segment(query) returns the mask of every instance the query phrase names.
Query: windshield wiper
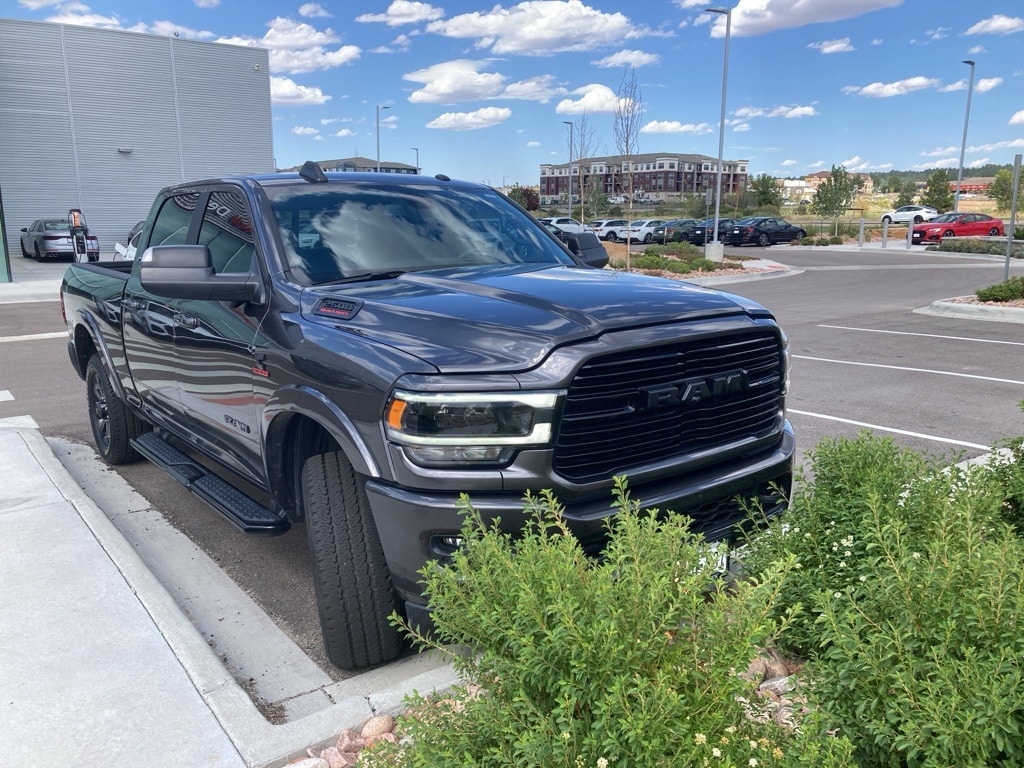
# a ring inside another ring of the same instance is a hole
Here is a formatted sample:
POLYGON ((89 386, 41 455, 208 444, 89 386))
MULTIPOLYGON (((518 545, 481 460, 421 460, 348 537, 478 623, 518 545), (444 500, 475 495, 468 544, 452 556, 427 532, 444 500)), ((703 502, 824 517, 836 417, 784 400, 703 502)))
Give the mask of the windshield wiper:
POLYGON ((385 272, 370 272, 352 275, 333 280, 316 283, 318 286, 358 282, 396 278, 406 273, 403 269, 385 272))

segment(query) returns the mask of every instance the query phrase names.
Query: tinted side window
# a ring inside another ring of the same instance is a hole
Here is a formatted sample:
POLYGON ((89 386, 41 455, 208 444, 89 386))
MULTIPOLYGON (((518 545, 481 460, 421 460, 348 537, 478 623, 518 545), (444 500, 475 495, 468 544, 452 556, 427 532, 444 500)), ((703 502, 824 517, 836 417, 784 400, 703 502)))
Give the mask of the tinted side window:
POLYGON ((155 219, 149 245, 152 246, 181 244, 185 243, 191 218, 198 202, 198 192, 189 192, 169 197, 162 205, 155 219))
POLYGON ((210 251, 212 264, 216 273, 231 272, 247 272, 251 271, 254 248, 253 228, 245 201, 239 192, 228 190, 212 191, 207 204, 199 234, 199 243, 207 245, 210 251))

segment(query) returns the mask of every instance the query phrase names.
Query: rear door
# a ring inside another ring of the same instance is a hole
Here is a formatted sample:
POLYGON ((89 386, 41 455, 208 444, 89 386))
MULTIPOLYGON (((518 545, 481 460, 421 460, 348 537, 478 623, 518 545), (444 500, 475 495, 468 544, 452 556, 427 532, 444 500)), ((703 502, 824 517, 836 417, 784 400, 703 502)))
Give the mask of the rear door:
MULTIPOLYGON (((175 362, 174 341, 175 332, 174 319, 178 301, 157 296, 144 290, 139 279, 141 257, 135 263, 126 287, 122 304, 124 345, 127 367, 143 407, 154 421, 177 424, 181 410, 175 362)), ((157 200, 153 212, 154 222, 142 247, 188 243, 189 232, 194 228, 194 219, 200 195, 198 189, 181 189, 157 200)))

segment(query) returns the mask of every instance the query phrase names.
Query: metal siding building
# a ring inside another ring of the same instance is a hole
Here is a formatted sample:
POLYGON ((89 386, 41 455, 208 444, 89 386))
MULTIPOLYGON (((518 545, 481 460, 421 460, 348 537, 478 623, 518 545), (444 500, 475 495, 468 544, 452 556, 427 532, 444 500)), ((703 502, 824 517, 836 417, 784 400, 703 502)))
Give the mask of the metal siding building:
POLYGON ((115 241, 124 241, 132 224, 145 217, 158 189, 173 183, 232 173, 274 172, 268 54, 266 50, 78 26, 0 19, 0 187, 3 193, 10 256, 20 258, 19 231, 37 218, 65 216, 70 208, 82 209, 91 232, 99 237, 103 258, 112 256, 115 241))

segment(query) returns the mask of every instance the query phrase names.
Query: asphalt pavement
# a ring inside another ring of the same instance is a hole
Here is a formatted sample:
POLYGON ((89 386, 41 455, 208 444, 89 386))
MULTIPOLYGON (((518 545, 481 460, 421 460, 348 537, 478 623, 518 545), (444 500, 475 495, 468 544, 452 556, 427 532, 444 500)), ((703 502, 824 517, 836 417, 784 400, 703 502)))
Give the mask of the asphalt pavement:
MULTIPOLYGON (((0 550, 0 760, 2 765, 66 766, 88 764, 109 766, 275 768, 315 747, 332 743, 341 729, 357 727, 374 714, 399 712, 406 694, 446 689, 456 681, 451 667, 417 656, 344 680, 326 690, 333 704, 298 719, 276 725, 268 720, 112 522, 72 478, 43 435, 31 429, 0 427, 0 515, 4 521, 5 544, 0 550)), ((60 279, 52 266, 12 258, 13 283, 0 283, 0 302, 57 301, 60 279)), ((936 312, 965 312, 979 318, 1024 323, 1024 310, 996 310, 944 301, 923 309, 936 312)), ((700 280, 712 284, 778 277, 793 273, 777 261, 750 262, 761 270, 748 276, 700 280)), ((783 258, 786 250, 776 249, 770 255, 783 258)))

